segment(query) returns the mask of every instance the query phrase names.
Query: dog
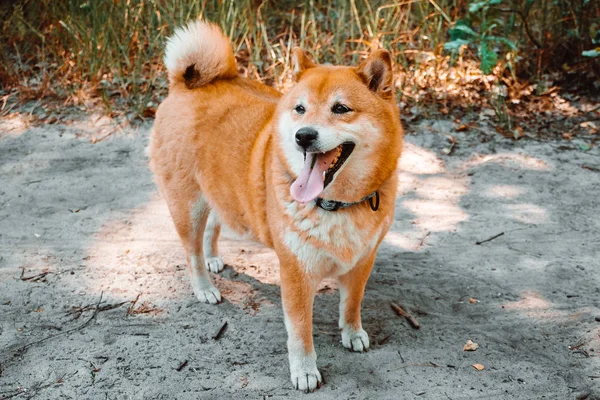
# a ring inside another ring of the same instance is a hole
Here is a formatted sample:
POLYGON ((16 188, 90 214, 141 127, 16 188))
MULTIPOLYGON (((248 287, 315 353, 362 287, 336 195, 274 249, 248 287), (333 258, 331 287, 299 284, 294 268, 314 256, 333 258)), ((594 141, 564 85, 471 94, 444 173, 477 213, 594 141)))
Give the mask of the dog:
POLYGON ((176 30, 167 42, 164 60, 168 71, 169 95, 158 108, 149 146, 150 162, 158 188, 165 200, 187 255, 193 291, 200 301, 215 304, 221 301, 220 291, 212 284, 208 271, 219 273, 225 266, 218 254, 217 241, 222 223, 240 233, 249 235, 275 251, 280 263, 281 289, 291 380, 295 388, 308 392, 317 389, 323 382, 317 366, 312 334, 312 307, 319 282, 326 277, 335 277, 340 287, 339 324, 343 346, 355 352, 363 352, 369 348, 369 336, 362 327, 360 311, 364 290, 376 257, 377 249, 393 220, 397 187, 397 165, 401 152, 403 135, 398 107, 395 102, 391 55, 383 49, 374 50, 358 67, 317 65, 298 47, 291 52, 295 85, 285 94, 256 81, 239 76, 231 43, 216 24, 196 20, 176 30))

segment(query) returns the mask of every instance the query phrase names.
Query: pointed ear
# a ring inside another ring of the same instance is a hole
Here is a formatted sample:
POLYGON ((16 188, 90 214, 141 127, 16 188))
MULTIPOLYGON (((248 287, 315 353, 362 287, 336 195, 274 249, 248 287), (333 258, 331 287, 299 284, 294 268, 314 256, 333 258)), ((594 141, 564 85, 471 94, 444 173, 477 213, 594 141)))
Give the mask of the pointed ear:
POLYGON ((369 57, 358 66, 357 71, 369 89, 386 99, 392 98, 393 92, 393 82, 392 63, 390 53, 383 49, 379 49, 372 52, 369 57))
POLYGON ((317 66, 306 54, 303 50, 298 47, 294 47, 292 51, 292 64, 295 80, 299 79, 301 74, 307 69, 316 67, 317 66))

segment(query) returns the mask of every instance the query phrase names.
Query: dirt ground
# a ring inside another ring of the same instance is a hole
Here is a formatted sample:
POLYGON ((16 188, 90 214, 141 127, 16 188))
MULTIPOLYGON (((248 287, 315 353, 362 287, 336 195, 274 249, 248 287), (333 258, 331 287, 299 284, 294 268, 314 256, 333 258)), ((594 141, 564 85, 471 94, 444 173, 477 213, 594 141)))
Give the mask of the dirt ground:
MULTIPOLYGON (((324 283, 316 300, 314 337, 319 364, 327 383, 308 399, 591 399, 600 397, 600 160, 598 146, 588 149, 573 142, 510 141, 498 135, 482 144, 476 132, 452 132, 452 123, 421 121, 406 138, 395 221, 380 249, 363 304, 363 323, 372 340, 369 353, 355 354, 343 349, 337 326, 337 292, 332 282, 324 283), (423 327, 417 331, 389 308, 392 300, 410 311, 423 327), (480 345, 476 351, 462 351, 468 339, 480 345), (450 152, 445 134, 453 134, 458 143, 450 152), (480 245, 475 243, 502 234, 480 245), (480 372, 472 364, 483 364, 480 372)), ((226 301, 216 307, 197 302, 188 281, 183 250, 149 172, 145 153, 150 127, 103 137, 101 120, 82 125, 52 125, 29 129, 16 123, 0 125, 0 399, 256 399, 301 398, 305 395, 292 391, 287 363, 286 338, 281 308, 277 261, 274 252, 226 233, 219 246, 228 267, 214 278, 226 301)))

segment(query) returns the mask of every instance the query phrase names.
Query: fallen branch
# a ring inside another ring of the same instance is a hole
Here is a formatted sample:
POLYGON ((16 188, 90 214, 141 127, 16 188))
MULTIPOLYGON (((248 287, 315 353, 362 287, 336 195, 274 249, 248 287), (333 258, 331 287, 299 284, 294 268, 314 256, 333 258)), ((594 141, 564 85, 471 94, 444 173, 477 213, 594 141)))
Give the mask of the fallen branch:
POLYGON ((99 307, 91 305, 80 307, 73 306, 67 313, 73 315, 73 319, 78 319, 84 312, 98 309, 98 312, 106 311, 114 309, 120 307, 125 304, 132 302, 130 301, 126 301, 122 302, 101 306, 99 307))
POLYGON ((489 238, 481 241, 479 241, 474 244, 479 245, 480 245, 487 242, 491 241, 499 237, 504 235, 504 232, 502 232, 489 238))
POLYGON ((184 360, 176 369, 177 372, 181 372, 188 364, 188 360, 184 360))
POLYGON ((420 241, 419 248, 423 247, 424 244, 426 239, 428 238, 431 233, 431 231, 428 231, 423 237, 420 241))
POLYGON ((391 302, 390 305, 393 310, 400 316, 404 317, 414 329, 420 329, 420 325, 416 319, 401 307, 393 302, 391 302))
POLYGON ((214 340, 216 341, 220 339, 226 330, 228 323, 226 320, 221 327, 213 337, 214 340))
POLYGON ((103 293, 102 291, 99 299, 94 310, 94 312, 89 319, 87 319, 84 323, 77 327, 51 335, 36 341, 27 344, 23 346, 16 350, 17 354, 28 348, 35 345, 51 339, 66 334, 83 329, 94 319, 101 310, 100 305, 102 301, 103 293))
MULTIPOLYGON (((31 399, 38 394, 43 390, 51 387, 63 384, 65 380, 74 376, 79 372, 77 371, 67 376, 67 374, 62 375, 58 380, 54 382, 55 381, 45 384, 39 384, 29 389, 24 389, 20 387, 12 393, 5 397, 1 397, 1 400, 5 400, 22 395, 23 394, 27 394, 29 399, 31 399)), ((5 393, 0 393, 0 396, 4 394, 5 393)))
POLYGON ((393 333, 390 333, 390 334, 381 339, 382 340, 377 341, 377 345, 381 345, 380 346, 388 342, 391 337, 392 337, 393 333))
POLYGON ((148 302, 144 302, 136 309, 135 306, 141 296, 140 292, 135 299, 131 303, 127 311, 127 315, 133 315, 153 313, 157 314, 162 311, 161 309, 152 305, 148 302))
POLYGON ((21 281, 28 281, 35 282, 39 281, 44 278, 49 274, 50 274, 50 271, 45 271, 39 274, 27 277, 24 276, 25 272, 25 268, 21 267, 22 272, 20 278, 21 281))
POLYGON ((596 172, 600 172, 600 167, 589 165, 582 165, 582 168, 588 170, 596 172))
POLYGON ((407 364, 402 366, 401 366, 395 370, 397 370, 402 369, 410 367, 432 367, 436 368, 440 367, 440 366, 432 362, 428 362, 426 363, 407 364))

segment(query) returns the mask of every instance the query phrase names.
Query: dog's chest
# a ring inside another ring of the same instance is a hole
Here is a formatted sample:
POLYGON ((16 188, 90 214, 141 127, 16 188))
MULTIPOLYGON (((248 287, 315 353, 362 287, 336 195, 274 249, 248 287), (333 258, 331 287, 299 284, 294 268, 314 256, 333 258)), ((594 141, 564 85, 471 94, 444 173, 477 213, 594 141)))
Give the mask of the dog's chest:
POLYGON ((359 224, 347 213, 341 212, 326 211, 315 207, 298 207, 297 203, 293 202, 286 205, 286 214, 291 220, 284 233, 284 242, 288 248, 298 259, 308 271, 314 271, 318 268, 325 268, 329 269, 333 266, 332 272, 336 275, 344 274, 354 267, 359 260, 373 250, 378 241, 381 232, 380 228, 371 226, 366 227, 359 224))

